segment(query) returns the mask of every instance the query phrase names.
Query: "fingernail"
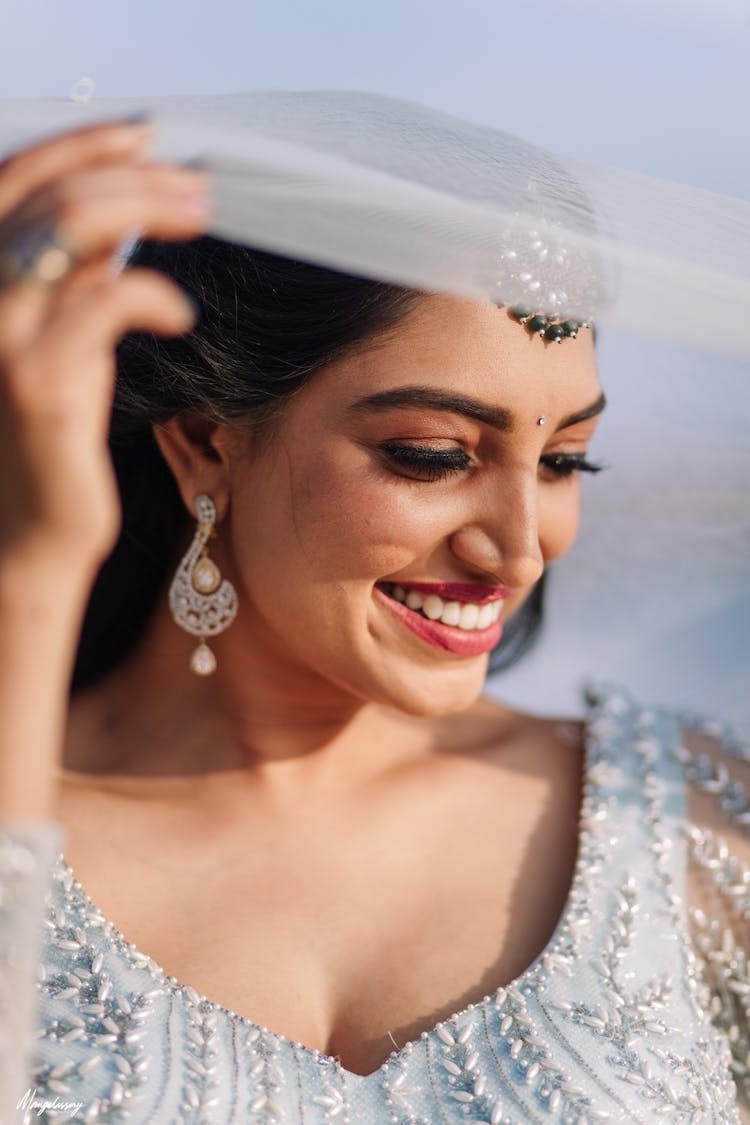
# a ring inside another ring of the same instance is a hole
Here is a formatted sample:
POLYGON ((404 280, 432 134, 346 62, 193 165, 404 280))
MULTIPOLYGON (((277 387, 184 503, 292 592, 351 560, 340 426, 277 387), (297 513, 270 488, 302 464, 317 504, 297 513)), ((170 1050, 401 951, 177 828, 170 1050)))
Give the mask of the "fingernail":
POLYGON ((150 110, 141 110, 127 115, 120 119, 122 124, 133 126, 140 126, 154 123, 154 113, 150 110))
POLYGON ((189 170, 204 171, 208 170, 210 167, 210 163, 205 157, 195 156, 181 162, 182 167, 189 170))

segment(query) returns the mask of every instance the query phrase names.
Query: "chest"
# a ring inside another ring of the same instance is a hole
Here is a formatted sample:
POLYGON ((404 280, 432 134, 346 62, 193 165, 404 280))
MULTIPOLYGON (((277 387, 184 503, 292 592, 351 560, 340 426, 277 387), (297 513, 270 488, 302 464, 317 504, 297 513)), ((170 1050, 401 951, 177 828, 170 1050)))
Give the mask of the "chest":
MULTIPOLYGON (((519 978, 459 1010, 455 996, 447 1019, 432 1004, 428 1028, 405 1043, 394 1036, 383 1050, 371 1026, 386 1008, 389 980, 408 987, 405 947, 394 966, 380 961, 380 995, 347 993, 350 1011, 335 1009, 326 1055, 314 1050, 314 1019, 307 1041, 285 1036, 283 1022, 300 1010, 322 1016, 313 986, 289 1008, 276 1004, 274 1021, 261 1026, 256 988, 247 1014, 230 999, 230 1011, 173 980, 114 932, 63 867, 56 874, 55 902, 48 919, 40 1033, 31 1077, 41 1093, 79 1098, 89 1120, 117 1119, 125 1098, 133 1122, 165 1120, 232 1125, 240 1121, 326 1125, 333 1121, 395 1121, 399 1125, 456 1124, 460 1121, 617 1120, 647 1123, 657 1116, 730 1124, 737 1121, 728 1044, 710 1025, 695 988, 695 959, 687 940, 681 885, 684 860, 679 842, 684 810, 683 792, 667 757, 659 759, 644 716, 644 738, 626 744, 620 700, 592 731, 593 749, 587 769, 576 874, 554 939, 519 978)), ((474 818, 460 817, 461 787, 451 787, 452 820, 447 821, 434 793, 427 795, 427 825, 447 824, 445 832, 429 834, 419 815, 410 822, 415 835, 397 830, 407 817, 388 815, 392 836, 382 835, 382 810, 374 799, 345 825, 332 822, 316 836, 308 810, 295 826, 314 879, 324 858, 336 859, 328 838, 346 837, 354 870, 387 843, 402 851, 405 839, 420 839, 466 864, 473 857, 469 842, 488 839, 482 793, 474 799, 474 818), (366 820, 368 830, 357 837, 355 819, 366 820)), ((194 814, 188 822, 200 845, 191 852, 179 821, 161 812, 160 865, 189 860, 218 869, 230 853, 218 829, 210 847, 194 814)), ((503 870, 514 871, 522 837, 529 856, 543 845, 546 866, 553 859, 546 831, 556 801, 524 838, 510 802, 503 805, 502 825, 513 824, 503 870)), ((253 841, 259 857, 285 856, 290 842, 255 816, 253 841)), ((381 941, 388 912, 370 908, 363 919, 364 939, 381 941)), ((431 931, 429 949, 420 950, 412 963, 416 980, 443 948, 431 931)), ((139 803, 140 837, 128 853, 147 855, 157 839, 145 831, 147 807, 139 803)), ((111 814, 95 828, 111 849, 123 825, 111 814)), ((488 881, 472 902, 457 885, 454 898, 486 913, 488 881)), ((237 962, 230 986, 247 975, 263 986, 248 957, 237 962)), ((274 991, 284 992, 283 955, 271 958, 274 991)), ((341 890, 354 895, 359 888, 340 864, 335 873, 341 890)), ((339 981, 362 959, 359 947, 340 965, 339 981)), ((331 955, 323 926, 307 935, 331 955)), ((315 925, 316 916, 297 911, 282 916, 315 925)), ((369 881, 350 907, 365 910, 369 881)), ((257 868, 243 864, 238 870, 252 883, 257 868)), ((511 917, 507 933, 517 932, 523 918, 511 917)), ((177 885, 169 889, 172 907, 183 892, 177 885)), ((214 953, 227 948, 213 930, 214 953)), ((187 943, 200 954, 200 934, 187 943)), ((150 903, 168 921, 165 904, 150 903)), ((324 896, 336 879, 318 884, 324 896)), ((344 926, 349 912, 335 915, 344 926)))
POLYGON ((127 939, 176 979, 225 1008, 291 1039, 337 1057, 352 1073, 369 1074, 399 1045, 414 1039, 440 1019, 475 1002, 519 974, 547 944, 566 901, 576 856, 580 775, 573 755, 554 774, 507 776, 483 768, 429 785, 425 779, 389 795, 373 794, 338 811, 311 806, 279 819, 256 812, 228 825, 194 807, 155 805, 77 789, 64 792, 60 814, 68 836, 65 857, 88 896, 127 939))

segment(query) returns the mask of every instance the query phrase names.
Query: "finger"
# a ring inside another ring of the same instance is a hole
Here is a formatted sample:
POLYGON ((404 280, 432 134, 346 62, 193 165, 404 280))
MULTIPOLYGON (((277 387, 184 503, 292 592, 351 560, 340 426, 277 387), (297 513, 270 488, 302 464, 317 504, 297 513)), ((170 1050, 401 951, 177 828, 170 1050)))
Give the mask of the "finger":
POLYGON ((168 187, 161 190, 148 190, 148 173, 144 178, 139 191, 136 179, 131 189, 126 178, 124 194, 114 198, 72 199, 61 204, 46 217, 40 203, 17 210, 10 220, 0 224, 0 252, 5 248, 5 272, 0 285, 0 294, 19 289, 37 304, 79 264, 90 257, 117 253, 136 230, 139 236, 165 240, 190 240, 205 232, 212 203, 204 190, 196 190, 196 175, 202 183, 206 177, 169 168, 150 173, 152 177, 158 175, 168 187))
POLYGON ((209 178, 203 173, 167 165, 135 165, 80 174, 39 192, 0 223, 0 249, 28 241, 35 231, 54 231, 54 239, 72 258, 83 258, 114 249, 135 230, 143 235, 164 239, 186 239, 194 237, 204 229, 211 206, 208 190, 209 178))
POLYGON ((49 183, 80 169, 114 161, 134 160, 141 155, 154 137, 154 125, 147 122, 116 122, 82 127, 42 141, 12 153, 0 163, 0 218, 6 215, 26 197, 49 183))
MULTIPOLYGON (((113 345, 114 339, 111 318, 119 308, 125 316, 129 307, 137 308, 140 292, 151 302, 148 311, 152 318, 143 329, 166 335, 185 332, 195 322, 195 309, 180 287, 158 271, 146 269, 117 270, 111 251, 80 263, 57 287, 17 286, 0 292, 0 361, 11 362, 29 350, 44 347, 52 339, 50 355, 54 357, 53 367, 72 348, 91 350, 113 345), (118 298, 117 291, 123 288, 124 296, 118 298), (133 294, 134 281, 138 283, 133 294)), ((122 332, 132 330, 126 322, 122 332)))
POLYGON ((139 237, 171 241, 191 239, 206 231, 212 205, 209 197, 203 190, 179 189, 159 192, 145 190, 129 192, 111 199, 94 199, 72 204, 63 209, 56 227, 63 241, 78 260, 113 251, 136 230, 139 237))
MULTIPOLYGON (((116 261, 112 251, 106 251, 85 260, 74 268, 71 272, 56 288, 54 299, 49 302, 46 309, 46 322, 54 324, 64 322, 67 317, 76 315, 78 310, 90 300, 95 301, 100 293, 107 290, 110 285, 117 282, 123 272, 116 261)), ((166 276, 153 270, 159 278, 166 276)), ((178 292, 182 292, 177 285, 178 292)))
POLYGON ((117 248, 111 248, 74 265, 70 272, 56 285, 26 284, 22 281, 0 288, 0 359, 10 356, 22 347, 33 344, 50 309, 61 311, 80 294, 85 294, 116 277, 121 271, 120 263, 116 259, 117 248))
POLYGON ((190 297, 173 281, 155 270, 140 268, 128 269, 116 278, 100 276, 100 280, 95 279, 97 267, 92 264, 88 277, 80 280, 79 285, 50 311, 45 328, 47 339, 67 352, 71 346, 78 348, 83 340, 87 352, 113 348, 122 336, 131 331, 142 331, 164 336, 182 335, 196 324, 197 310, 190 297))
POLYGON ((3 225, 18 225, 29 220, 35 222, 67 208, 72 208, 90 202, 110 202, 125 196, 144 193, 178 195, 206 193, 211 185, 211 178, 206 172, 170 163, 141 161, 136 163, 113 165, 76 172, 32 194, 4 221, 3 225))
POLYGON ((63 302, 75 300, 110 282, 118 277, 122 271, 116 262, 113 250, 108 250, 98 255, 90 257, 76 266, 59 284, 54 304, 62 307, 63 302))
POLYGON ((17 408, 55 428, 63 426, 69 435, 78 432, 85 443, 90 440, 92 423, 106 431, 114 386, 116 345, 124 334, 136 331, 150 332, 160 336, 182 335, 193 327, 196 317, 195 308, 176 284, 156 271, 134 270, 116 281, 109 280, 94 288, 64 310, 56 308, 47 319, 31 347, 22 348, 6 365, 5 376, 17 408))

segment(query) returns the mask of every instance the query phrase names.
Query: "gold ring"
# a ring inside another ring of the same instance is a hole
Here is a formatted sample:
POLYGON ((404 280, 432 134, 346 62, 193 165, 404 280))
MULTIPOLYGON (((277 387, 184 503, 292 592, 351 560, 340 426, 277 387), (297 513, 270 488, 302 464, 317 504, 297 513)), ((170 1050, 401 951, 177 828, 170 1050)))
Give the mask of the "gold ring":
POLYGON ((0 286, 11 284, 24 280, 31 280, 45 285, 49 285, 61 280, 72 270, 75 260, 72 251, 66 244, 59 231, 50 225, 27 228, 17 233, 4 245, 0 245, 0 286))

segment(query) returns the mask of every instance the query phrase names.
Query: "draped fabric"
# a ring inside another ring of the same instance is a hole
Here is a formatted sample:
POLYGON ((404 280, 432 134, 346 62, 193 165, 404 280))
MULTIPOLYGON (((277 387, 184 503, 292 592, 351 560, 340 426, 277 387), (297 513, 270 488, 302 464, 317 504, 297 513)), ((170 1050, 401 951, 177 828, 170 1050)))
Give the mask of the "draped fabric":
POLYGON ((600 376, 610 403, 591 451, 610 468, 594 481, 584 481, 583 529, 570 555, 553 564, 542 644, 516 668, 489 682, 489 691, 525 709, 574 713, 580 680, 597 668, 676 707, 692 700, 750 730, 750 645, 750 535, 747 364, 750 342, 750 202, 569 159, 531 145, 519 138, 408 102, 358 91, 256 92, 232 95, 0 102, 0 154, 67 126, 151 108, 157 119, 156 157, 205 159, 217 178, 214 235, 389 281, 509 303, 516 300, 559 313, 596 317, 600 376))
POLYGON ((508 133, 483 127, 414 103, 358 91, 260 92, 227 95, 95 100, 90 103, 0 101, 0 153, 66 126, 152 108, 160 125, 155 155, 176 159, 205 158, 218 178, 218 204, 211 232, 237 241, 376 278, 427 289, 530 305, 544 312, 590 318, 747 358, 750 347, 745 325, 750 305, 750 203, 698 189, 581 162, 542 149, 508 133))

